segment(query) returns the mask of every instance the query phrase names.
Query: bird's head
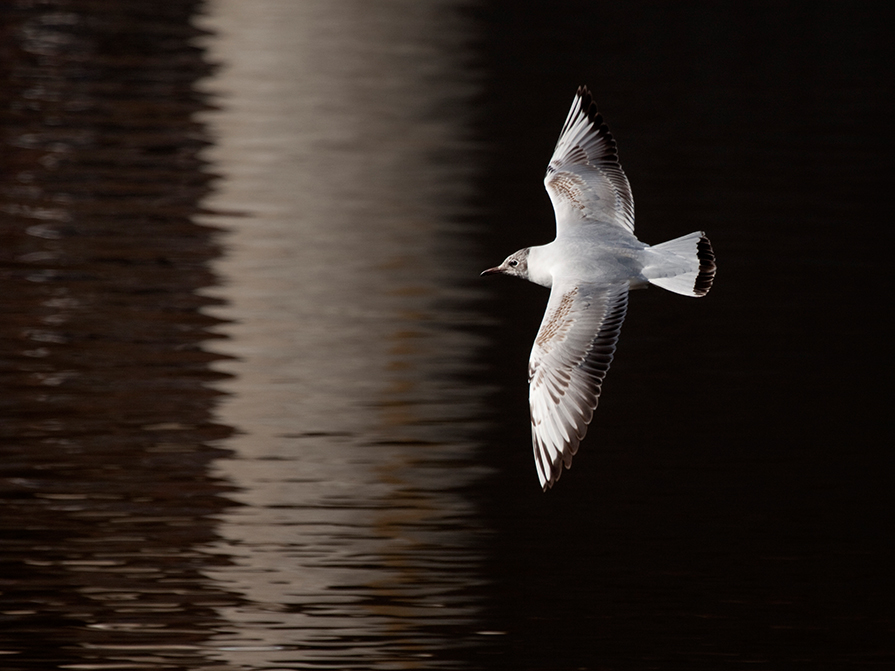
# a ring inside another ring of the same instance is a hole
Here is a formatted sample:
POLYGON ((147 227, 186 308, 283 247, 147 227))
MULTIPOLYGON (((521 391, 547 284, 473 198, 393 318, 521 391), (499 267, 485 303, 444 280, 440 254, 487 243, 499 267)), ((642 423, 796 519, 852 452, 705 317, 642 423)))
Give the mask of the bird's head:
POLYGON ((499 266, 487 269, 481 273, 481 275, 502 274, 516 276, 525 279, 529 278, 528 263, 530 248, 525 248, 514 253, 505 259, 499 266))

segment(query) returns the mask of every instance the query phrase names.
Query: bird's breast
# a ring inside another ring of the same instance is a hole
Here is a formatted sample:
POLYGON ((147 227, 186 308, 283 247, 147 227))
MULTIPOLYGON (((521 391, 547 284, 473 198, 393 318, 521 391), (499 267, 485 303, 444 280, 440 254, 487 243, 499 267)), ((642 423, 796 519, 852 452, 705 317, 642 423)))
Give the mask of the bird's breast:
POLYGON ((635 245, 628 241, 592 239, 583 238, 559 239, 543 247, 532 248, 529 260, 529 272, 531 281, 546 286, 552 286, 553 281, 559 279, 598 284, 611 284, 623 281, 636 281, 641 277, 643 250, 644 246, 634 239, 635 245))

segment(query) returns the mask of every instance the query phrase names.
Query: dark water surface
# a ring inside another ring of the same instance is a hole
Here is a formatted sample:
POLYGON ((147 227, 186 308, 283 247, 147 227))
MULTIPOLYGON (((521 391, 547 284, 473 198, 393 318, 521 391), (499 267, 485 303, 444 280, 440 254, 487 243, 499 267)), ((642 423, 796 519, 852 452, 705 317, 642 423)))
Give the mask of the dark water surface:
POLYGON ((210 138, 193 116, 208 104, 194 89, 195 81, 211 71, 201 51, 189 43, 198 34, 189 22, 196 3, 170 3, 150 12, 143 3, 9 3, 2 7, 3 146, 0 155, 2 289, 0 295, 2 358, 0 446, 2 553, 0 557, 0 668, 11 669, 190 667, 203 656, 196 646, 220 620, 219 609, 238 599, 203 575, 221 560, 200 549, 217 538, 213 517, 232 503, 225 497, 234 487, 208 471, 213 460, 227 453, 220 441, 234 431, 214 418, 215 382, 224 377, 208 367, 218 356, 205 347, 218 320, 200 312, 213 301, 197 291, 216 281, 208 265, 220 252, 210 229, 194 223, 212 179, 198 155, 210 138))
POLYGON ((475 1, 171 0, 164 3, 90 0, 15 0, 0 6, 0 358, 0 669, 835 669, 895 667, 892 434, 887 415, 889 276, 883 235, 892 215, 892 13, 862 2, 845 12, 832 3, 512 3, 475 1), (530 448, 525 363, 547 296, 541 288, 476 274, 522 246, 550 240, 552 213, 540 180, 576 85, 593 88, 634 188, 640 237, 651 244, 700 228, 709 232, 720 262, 716 287, 698 302, 655 290, 635 293, 596 419, 571 471, 546 495, 539 490, 530 448))

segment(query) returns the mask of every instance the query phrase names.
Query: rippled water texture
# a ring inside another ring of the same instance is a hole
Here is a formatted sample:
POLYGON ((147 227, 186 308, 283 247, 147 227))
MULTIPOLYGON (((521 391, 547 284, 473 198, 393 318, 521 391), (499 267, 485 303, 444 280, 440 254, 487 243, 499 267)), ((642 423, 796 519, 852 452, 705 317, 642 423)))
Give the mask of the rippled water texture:
POLYGON ((6 118, 4 247, 8 250, 5 344, 13 365, 6 374, 4 475, 8 532, 4 638, 9 658, 32 664, 82 663, 78 668, 134 668, 199 663, 200 658, 237 666, 337 664, 342 669, 441 665, 475 643, 483 529, 475 523, 477 507, 461 493, 485 471, 474 459, 481 395, 462 383, 478 347, 468 330, 472 241, 460 234, 469 205, 468 75, 461 77, 463 24, 447 3, 341 4, 212 2, 200 18, 193 3, 171 3, 155 11, 140 3, 7 11, 13 101, 6 118))
POLYGON ((891 532, 895 507, 885 377, 888 261, 880 232, 890 218, 892 17, 822 1, 813 4, 524 2, 483 0, 8 0, 0 12, 0 670, 548 669, 842 669, 895 667, 891 532), (547 297, 541 287, 477 274, 522 246, 549 241, 553 215, 540 181, 572 94, 581 83, 594 89, 634 188, 641 239, 654 243, 704 227, 715 245, 720 271, 710 296, 695 302, 655 290, 635 292, 595 421, 571 471, 546 495, 539 490, 530 448, 525 362, 547 297))
POLYGON ((207 117, 217 142, 206 156, 228 176, 208 203, 212 209, 240 214, 207 219, 227 227, 226 255, 214 264, 223 285, 213 293, 227 303, 214 311, 229 338, 213 348, 235 358, 214 368, 234 375, 219 387, 230 394, 219 406, 219 416, 240 433, 226 443, 236 454, 217 463, 216 473, 239 488, 233 499, 243 504, 220 518, 218 552, 233 559, 209 575, 251 604, 224 611, 235 632, 218 638, 230 663, 326 663, 348 668, 439 666, 474 642, 481 591, 481 546, 485 536, 474 503, 462 493, 485 471, 475 458, 483 390, 471 393, 463 378, 469 374, 479 341, 461 327, 480 318, 463 307, 475 300, 474 240, 463 234, 462 216, 469 211, 471 164, 468 121, 469 75, 462 77, 464 24, 447 3, 385 3, 371 13, 365 3, 277 3, 265 6, 232 0, 220 3, 207 23, 218 36, 211 42, 211 59, 231 62, 209 85, 223 110, 207 117))
POLYGON ((219 320, 200 311, 215 300, 197 295, 199 289, 215 282, 208 263, 220 253, 211 230, 194 222, 213 180, 199 154, 209 137, 194 115, 207 105, 193 86, 211 71, 200 50, 189 43, 199 32, 189 25, 192 3, 171 3, 154 10, 125 1, 93 14, 77 3, 8 3, 2 8, 4 92, 2 170, 2 389, 2 594, 2 668, 104 668, 113 660, 123 660, 121 668, 134 668, 138 656, 149 666, 164 662, 191 664, 199 655, 194 644, 219 617, 217 608, 236 598, 202 576, 218 560, 201 549, 218 539, 211 520, 230 503, 223 496, 234 487, 209 473, 209 463, 226 451, 211 445, 233 431, 213 418, 214 384, 225 375, 208 367, 218 357, 204 347, 219 320))

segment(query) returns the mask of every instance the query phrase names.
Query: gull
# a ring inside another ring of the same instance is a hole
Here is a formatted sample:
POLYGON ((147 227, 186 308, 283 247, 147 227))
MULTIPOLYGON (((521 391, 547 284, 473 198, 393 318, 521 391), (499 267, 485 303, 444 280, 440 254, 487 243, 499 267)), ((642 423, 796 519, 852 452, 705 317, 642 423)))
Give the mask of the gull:
POLYGON ((628 180, 619 163, 616 144, 588 89, 579 86, 543 180, 556 216, 556 238, 549 244, 524 248, 510 255, 498 266, 485 270, 481 275, 502 274, 519 277, 551 289, 546 310, 532 349, 529 362, 529 397, 534 457, 541 487, 545 491, 560 479, 564 465, 568 469, 592 419, 613 356, 628 303, 628 291, 654 285, 684 296, 701 297, 708 293, 715 275, 715 257, 709 240, 701 230, 651 247, 634 236, 634 204, 628 180))

